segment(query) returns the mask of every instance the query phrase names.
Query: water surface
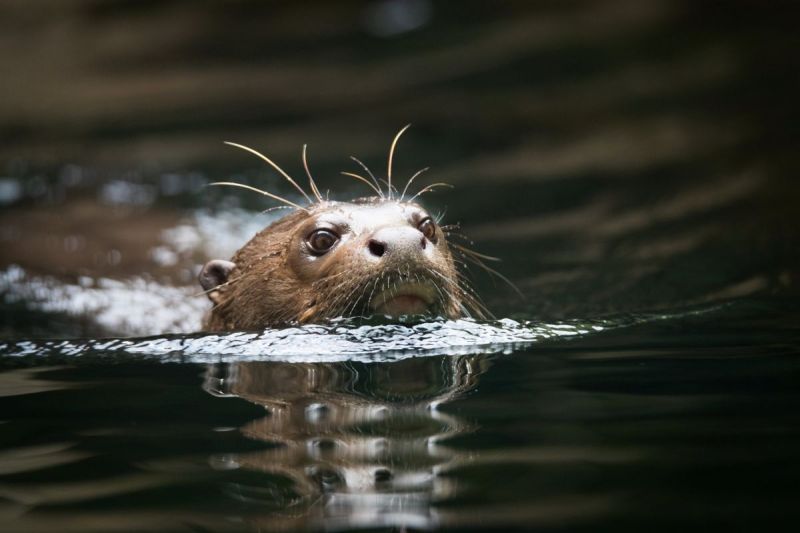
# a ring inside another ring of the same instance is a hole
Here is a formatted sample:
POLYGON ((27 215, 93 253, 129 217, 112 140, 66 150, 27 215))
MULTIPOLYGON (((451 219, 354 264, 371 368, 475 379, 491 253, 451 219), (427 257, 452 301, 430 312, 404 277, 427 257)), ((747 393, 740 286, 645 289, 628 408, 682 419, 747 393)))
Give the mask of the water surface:
POLYGON ((768 531, 796 529, 800 438, 798 371, 800 240, 797 137, 796 18, 790 6, 647 1, 485 5, 479 2, 324 2, 278 5, 244 1, 205 6, 182 2, 55 2, 45 17, 31 3, 13 0, 2 7, 0 133, 0 522, 7 531, 249 531, 356 530, 768 531), (333 199, 350 199, 366 192, 337 173, 358 170, 351 153, 382 173, 391 136, 407 122, 415 123, 398 146, 394 171, 405 180, 421 167, 432 167, 418 185, 449 181, 456 189, 421 197, 425 207, 462 227, 451 238, 504 260, 495 266, 523 293, 473 267, 468 274, 494 319, 392 323, 371 319, 252 332, 209 334, 199 328, 208 303, 194 278, 204 260, 226 257, 283 212, 256 195, 206 187, 215 180, 238 180, 300 201, 290 187, 252 157, 221 144, 229 139, 262 149, 296 177, 303 175, 299 151, 308 142, 312 171, 333 199))

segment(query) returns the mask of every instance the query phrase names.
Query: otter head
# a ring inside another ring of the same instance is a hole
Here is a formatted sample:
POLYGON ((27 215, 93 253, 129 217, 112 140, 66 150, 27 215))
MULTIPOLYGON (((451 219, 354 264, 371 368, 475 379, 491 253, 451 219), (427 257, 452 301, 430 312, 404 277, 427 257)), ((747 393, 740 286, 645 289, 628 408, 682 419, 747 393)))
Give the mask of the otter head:
POLYGON ((341 316, 387 315, 393 317, 424 314, 454 318, 463 315, 463 302, 470 299, 463 290, 443 230, 429 213, 417 204, 375 197, 348 202, 322 202, 288 215, 264 229, 235 254, 231 261, 214 260, 206 264, 200 275, 200 282, 214 304, 205 326, 212 330, 256 329, 283 324, 317 322, 341 316))
MULTIPOLYGON (((443 230, 427 212, 412 200, 444 183, 435 183, 424 187, 405 202, 405 195, 411 184, 425 169, 417 172, 409 179, 401 192, 392 185, 392 162, 395 146, 408 125, 396 134, 389 150, 386 191, 365 164, 354 158, 371 177, 372 182, 357 174, 342 172, 367 184, 378 196, 346 202, 324 201, 309 169, 304 145, 302 157, 313 199, 289 175, 263 154, 243 145, 226 143, 256 155, 283 176, 310 204, 304 207, 271 193, 241 183, 223 182, 211 184, 240 187, 260 193, 297 209, 260 232, 235 254, 231 261, 214 260, 206 264, 199 275, 200 282, 214 305, 203 325, 208 330, 254 330, 283 324, 319 322, 337 317, 379 314, 394 317, 424 314, 454 318, 467 314, 469 308, 475 317, 484 318, 483 307, 467 288, 457 270, 443 230)), ((481 264, 478 258, 491 259, 457 245, 462 258, 481 264)))

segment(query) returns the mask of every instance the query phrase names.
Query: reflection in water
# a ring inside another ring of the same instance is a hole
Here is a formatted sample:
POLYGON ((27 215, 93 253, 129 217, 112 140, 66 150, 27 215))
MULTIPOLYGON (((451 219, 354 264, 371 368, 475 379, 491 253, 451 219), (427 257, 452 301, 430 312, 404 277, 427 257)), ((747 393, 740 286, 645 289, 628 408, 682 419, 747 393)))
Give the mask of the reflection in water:
POLYGON ((488 369, 489 359, 479 356, 413 358, 393 363, 368 364, 348 363, 303 363, 259 362, 211 365, 205 378, 205 389, 213 395, 238 397, 265 407, 267 415, 240 428, 245 435, 270 445, 266 449, 256 452, 214 457, 212 464, 217 469, 242 468, 269 474, 250 487, 240 483, 228 488, 230 497, 274 510, 257 519, 258 525, 275 530, 308 527, 331 529, 355 527, 407 526, 425 529, 439 524, 440 518, 432 504, 438 500, 453 498, 459 487, 438 474, 466 455, 445 445, 444 440, 474 430, 467 421, 441 411, 439 405, 452 401, 476 387, 479 376, 488 369))

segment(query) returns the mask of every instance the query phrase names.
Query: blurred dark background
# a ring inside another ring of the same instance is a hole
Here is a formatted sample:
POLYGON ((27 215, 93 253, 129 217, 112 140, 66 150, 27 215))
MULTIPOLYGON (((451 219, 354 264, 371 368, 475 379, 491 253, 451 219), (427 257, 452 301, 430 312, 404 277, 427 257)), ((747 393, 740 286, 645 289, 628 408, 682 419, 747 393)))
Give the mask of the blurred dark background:
POLYGON ((193 222, 192 212, 270 208, 259 196, 203 187, 209 181, 232 178, 290 196, 292 191, 255 158, 222 144, 226 139, 254 146, 300 178, 300 147, 308 142, 311 165, 321 186, 341 200, 365 192, 337 172, 356 169, 347 156, 356 155, 378 172, 384 172, 390 138, 406 123, 414 124, 397 147, 396 174, 405 178, 421 167, 433 167, 421 184, 446 180, 457 188, 425 197, 425 205, 461 225, 479 250, 505 259, 499 267, 527 297, 519 301, 507 287, 478 272, 475 283, 497 315, 554 318, 682 307, 756 295, 795 298, 798 267, 798 75, 795 2, 583 1, 502 2, 406 0, 309 2, 140 0, 5 0, 0 6, 0 233, 3 269, 17 264, 30 276, 48 276, 71 283, 81 278, 144 276, 170 285, 190 285, 205 248, 182 249, 179 261, 154 261, 166 229, 193 222))

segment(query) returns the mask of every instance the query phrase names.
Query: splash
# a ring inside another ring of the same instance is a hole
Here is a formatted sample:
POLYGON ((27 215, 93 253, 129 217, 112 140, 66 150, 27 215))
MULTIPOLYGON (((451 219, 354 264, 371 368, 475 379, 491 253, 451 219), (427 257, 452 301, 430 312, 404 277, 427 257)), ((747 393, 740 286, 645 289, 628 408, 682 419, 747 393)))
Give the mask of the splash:
POLYGON ((308 325, 283 329, 269 329, 261 333, 244 333, 174 335, 135 339, 24 341, 0 343, 0 352, 13 356, 66 356, 131 355, 167 362, 202 363, 254 361, 312 362, 360 361, 365 362, 390 362, 417 356, 510 353, 523 346, 549 339, 573 337, 601 331, 611 324, 605 320, 549 324, 538 324, 504 319, 491 322, 478 322, 470 319, 441 320, 412 324, 360 324, 354 319, 342 319, 327 325, 308 325))
POLYGON ((28 308, 48 313, 59 313, 74 317, 89 317, 95 323, 107 331, 128 335, 151 335, 155 333, 198 331, 204 311, 209 305, 205 298, 192 297, 199 291, 192 287, 177 287, 161 284, 143 277, 136 277, 126 280, 82 277, 74 284, 64 283, 52 277, 30 276, 19 266, 12 266, 0 272, 0 293, 5 304, 24 303, 28 308))
MULTIPOLYGON (((199 285, 176 285, 158 282, 144 274, 125 279, 82 276, 70 283, 53 276, 35 276, 15 264, 0 271, 0 302, 7 304, 24 304, 27 309, 92 321, 108 335, 142 336, 169 333, 188 333, 200 330, 203 315, 210 306, 208 299, 201 295, 199 285)), ((185 222, 163 230, 159 244, 150 250, 149 257, 155 267, 167 267, 178 273, 182 267, 188 274, 180 276, 194 281, 197 267, 197 258, 229 257, 245 242, 270 223, 280 217, 279 213, 255 213, 241 209, 232 208, 221 212, 195 210, 185 222)))

